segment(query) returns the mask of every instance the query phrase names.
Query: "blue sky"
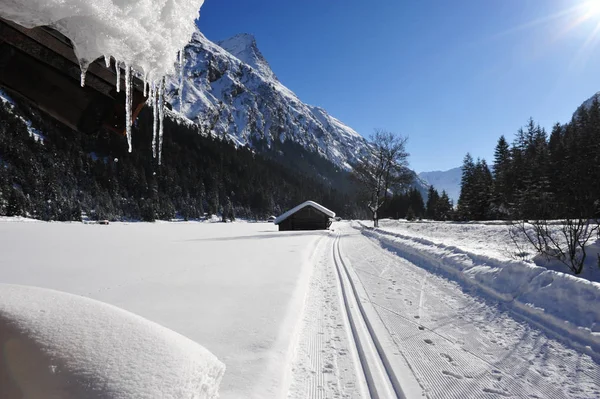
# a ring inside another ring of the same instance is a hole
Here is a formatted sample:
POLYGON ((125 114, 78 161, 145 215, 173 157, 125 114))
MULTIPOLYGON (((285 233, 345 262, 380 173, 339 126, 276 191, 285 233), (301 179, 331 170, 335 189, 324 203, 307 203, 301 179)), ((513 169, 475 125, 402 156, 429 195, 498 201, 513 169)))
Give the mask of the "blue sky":
POLYGON ((531 116, 549 131, 555 122, 567 122, 578 105, 600 89, 600 47, 593 33, 600 22, 600 10, 585 21, 575 24, 591 7, 582 0, 374 0, 370 1, 344 0, 206 0, 201 10, 200 29, 210 40, 220 40, 242 32, 254 34, 261 51, 280 80, 305 102, 323 107, 331 114, 367 137, 377 127, 409 136, 410 165, 417 171, 445 170, 460 165, 466 152, 492 162, 493 149, 500 135, 505 134, 510 141, 516 131, 531 116))

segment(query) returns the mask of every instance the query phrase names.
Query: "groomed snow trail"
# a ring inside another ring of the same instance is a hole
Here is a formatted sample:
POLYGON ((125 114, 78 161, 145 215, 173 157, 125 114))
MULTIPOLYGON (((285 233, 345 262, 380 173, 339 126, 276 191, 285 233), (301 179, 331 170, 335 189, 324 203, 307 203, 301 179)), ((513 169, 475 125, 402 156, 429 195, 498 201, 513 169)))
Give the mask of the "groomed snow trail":
POLYGON ((315 263, 306 299, 304 312, 295 357, 291 367, 292 378, 288 399, 359 398, 368 398, 368 392, 358 361, 358 355, 354 346, 350 344, 353 339, 349 326, 347 316, 342 310, 344 306, 335 269, 333 265, 331 248, 334 238, 322 241, 316 250, 315 263))
POLYGON ((341 234, 332 232, 329 240, 320 247, 320 261, 315 263, 307 298, 301 332, 292 369, 293 378, 288 398, 362 398, 385 399, 422 397, 423 392, 401 354, 397 350, 386 328, 370 303, 364 290, 354 283, 353 271, 348 268, 340 249, 341 234))
MULTIPOLYGON (((336 230, 342 230, 337 259, 351 286, 356 287, 355 294, 364 288, 365 301, 361 296, 361 307, 366 309, 370 307, 378 317, 362 317, 367 323, 376 324, 377 318, 384 325, 385 331, 375 329, 372 340, 382 342, 380 354, 396 360, 406 359, 409 367, 399 370, 398 366, 384 367, 389 379, 406 377, 407 368, 414 375, 428 398, 600 398, 600 365, 589 356, 569 347, 511 313, 504 304, 481 296, 479 292, 469 290, 439 274, 421 268, 403 258, 401 253, 388 251, 379 240, 366 237, 348 224, 336 224, 336 230), (386 332, 392 339, 394 349, 385 344, 386 332)), ((412 390, 406 397, 413 397, 416 391, 412 390)))

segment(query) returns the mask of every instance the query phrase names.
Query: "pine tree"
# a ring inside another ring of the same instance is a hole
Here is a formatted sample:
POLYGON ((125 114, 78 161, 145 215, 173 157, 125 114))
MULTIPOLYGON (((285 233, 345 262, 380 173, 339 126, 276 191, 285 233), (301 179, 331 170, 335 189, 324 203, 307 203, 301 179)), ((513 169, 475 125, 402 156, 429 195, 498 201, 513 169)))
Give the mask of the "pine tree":
POLYGON ((451 220, 453 219, 453 208, 452 203, 447 194, 445 190, 443 190, 441 195, 437 203, 437 207, 436 211, 437 219, 442 221, 451 220))
POLYGON ((509 145, 504 136, 501 136, 496 146, 494 154, 493 196, 493 207, 492 211, 496 218, 507 218, 509 215, 509 205, 512 200, 512 193, 510 189, 511 169, 511 154, 509 145))
POLYGON ((491 208, 493 184, 493 178, 485 159, 480 160, 478 159, 474 169, 473 184, 474 188, 471 209, 471 218, 475 220, 486 220, 491 218, 490 210, 491 208))
POLYGON ((425 213, 425 205, 421 194, 418 189, 412 188, 409 192, 409 206, 413 211, 417 218, 422 218, 425 213))
POLYGON ((519 182, 515 197, 517 209, 517 215, 521 218, 549 218, 552 212, 550 208, 552 204, 550 196, 549 167, 549 158, 547 138, 546 132, 539 125, 535 125, 531 119, 527 126, 526 139, 521 150, 521 170, 517 177, 519 182))
POLYGON ((440 197, 438 192, 433 186, 429 186, 428 192, 428 196, 425 215, 428 219, 437 220, 438 216, 437 212, 438 210, 438 202, 440 197))
POLYGON ((467 220, 471 219, 473 210, 475 192, 474 183, 475 164, 471 155, 467 153, 463 160, 461 182, 461 190, 457 206, 458 219, 463 220, 467 220))
POLYGON ((409 221, 414 221, 416 218, 415 212, 412 207, 413 206, 409 206, 409 207, 406 214, 406 220, 409 221))

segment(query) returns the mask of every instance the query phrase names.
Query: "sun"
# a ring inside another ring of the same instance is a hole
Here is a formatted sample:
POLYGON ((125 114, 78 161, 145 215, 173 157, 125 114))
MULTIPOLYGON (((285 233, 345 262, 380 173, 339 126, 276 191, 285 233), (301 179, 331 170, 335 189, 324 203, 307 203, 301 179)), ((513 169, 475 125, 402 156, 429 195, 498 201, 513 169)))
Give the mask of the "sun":
POLYGON ((584 15, 585 19, 600 19, 600 0, 587 0, 582 6, 582 7, 585 11, 584 15))
POLYGON ((582 55, 589 51, 597 44, 600 39, 600 0, 586 0, 581 4, 579 17, 575 19, 575 23, 571 27, 573 28, 579 26, 588 26, 589 33, 579 52, 582 55))

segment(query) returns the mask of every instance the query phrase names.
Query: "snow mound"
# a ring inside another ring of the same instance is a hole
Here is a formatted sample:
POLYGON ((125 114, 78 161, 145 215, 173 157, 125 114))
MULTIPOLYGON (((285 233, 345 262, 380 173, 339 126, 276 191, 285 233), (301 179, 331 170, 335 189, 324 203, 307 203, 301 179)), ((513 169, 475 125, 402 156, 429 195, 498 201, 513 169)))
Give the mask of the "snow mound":
POLYGON ((154 79, 173 73, 178 51, 187 44, 196 28, 195 23, 204 0, 25 0, 3 0, 0 9, 0 16, 29 28, 45 25, 52 27, 66 36, 73 42, 76 54, 84 70, 89 63, 102 56, 111 56, 154 79))
POLYGON ((216 357, 203 347, 172 331, 124 310, 87 298, 46 289, 14 285, 0 284, 0 397, 7 399, 47 397, 58 397, 62 399, 111 398, 216 398, 225 367, 216 357))

